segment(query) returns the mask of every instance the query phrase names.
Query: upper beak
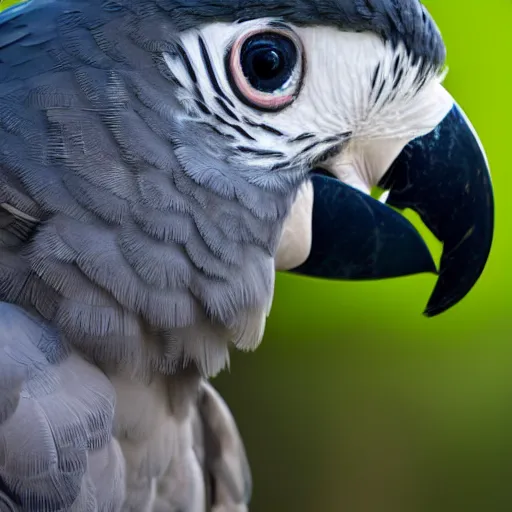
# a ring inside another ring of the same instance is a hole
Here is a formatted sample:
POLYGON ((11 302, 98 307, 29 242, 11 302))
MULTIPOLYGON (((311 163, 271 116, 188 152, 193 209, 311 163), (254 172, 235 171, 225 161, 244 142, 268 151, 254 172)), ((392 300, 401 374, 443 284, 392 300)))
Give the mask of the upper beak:
MULTIPOLYGON (((472 288, 484 269, 492 245, 494 222, 494 208, 492 187, 487 160, 477 135, 459 106, 455 105, 433 131, 407 144, 378 184, 389 192, 387 204, 398 209, 410 208, 419 214, 423 222, 443 245, 437 283, 425 310, 426 316, 434 316, 450 308, 462 299, 472 288)), ((335 178, 313 173, 311 178, 314 192, 312 220, 312 239, 309 254, 305 262, 293 269, 295 273, 323 278, 356 280, 389 278, 425 272, 436 272, 436 267, 425 243, 413 225, 397 212, 383 203, 335 178)))

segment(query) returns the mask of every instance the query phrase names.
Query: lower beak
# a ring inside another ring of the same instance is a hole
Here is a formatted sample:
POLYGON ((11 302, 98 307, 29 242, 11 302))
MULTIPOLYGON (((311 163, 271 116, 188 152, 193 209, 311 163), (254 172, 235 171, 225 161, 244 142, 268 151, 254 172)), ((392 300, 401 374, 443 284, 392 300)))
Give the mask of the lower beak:
MULTIPOLYGON (((446 117, 432 132, 409 143, 393 163, 379 185, 390 192, 386 204, 399 209, 409 208, 417 212, 426 226, 443 245, 437 283, 425 310, 426 316, 434 316, 450 308, 458 302, 471 290, 484 269, 492 244, 494 221, 494 207, 491 180, 487 161, 478 137, 460 108, 455 104, 446 117)), ((333 279, 360 280, 389 278, 427 272, 436 273, 436 267, 427 246, 414 226, 396 211, 368 195, 332 177, 314 173, 312 177, 314 193, 312 246, 308 259, 292 272, 304 275, 333 279)))

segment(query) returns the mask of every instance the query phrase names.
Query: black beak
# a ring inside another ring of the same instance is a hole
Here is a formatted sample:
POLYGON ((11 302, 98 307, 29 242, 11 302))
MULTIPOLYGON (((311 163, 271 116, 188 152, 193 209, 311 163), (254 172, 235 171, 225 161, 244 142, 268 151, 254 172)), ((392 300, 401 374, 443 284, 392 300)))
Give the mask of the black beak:
MULTIPOLYGON (((444 245, 437 283, 425 311, 426 316, 434 316, 452 307, 470 291, 483 271, 491 248, 494 224, 494 207, 491 180, 486 159, 477 137, 458 106, 454 105, 449 113, 434 131, 409 143, 392 165, 379 185, 390 192, 386 203, 398 209, 410 208, 419 214, 423 222, 444 245)), ((333 279, 360 280, 391 278, 426 272, 436 272, 436 267, 425 243, 413 225, 397 212, 382 203, 334 178, 319 174, 313 174, 314 195, 312 248, 308 260, 292 272, 304 275, 333 279)))

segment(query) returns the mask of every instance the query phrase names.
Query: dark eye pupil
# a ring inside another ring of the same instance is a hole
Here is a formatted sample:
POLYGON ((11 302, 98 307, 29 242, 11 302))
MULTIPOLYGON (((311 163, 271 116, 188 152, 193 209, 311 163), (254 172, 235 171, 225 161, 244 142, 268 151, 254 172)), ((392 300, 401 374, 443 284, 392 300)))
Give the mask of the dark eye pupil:
POLYGON ((287 37, 283 35, 275 33, 259 33, 246 40, 241 49, 241 61, 242 71, 252 87, 262 92, 271 93, 281 88, 288 80, 292 74, 297 62, 297 50, 295 44, 287 37))
POLYGON ((264 80, 268 80, 273 78, 282 70, 284 63, 283 57, 276 50, 271 47, 266 48, 262 48, 258 51, 254 51, 252 63, 253 69, 257 76, 264 80))

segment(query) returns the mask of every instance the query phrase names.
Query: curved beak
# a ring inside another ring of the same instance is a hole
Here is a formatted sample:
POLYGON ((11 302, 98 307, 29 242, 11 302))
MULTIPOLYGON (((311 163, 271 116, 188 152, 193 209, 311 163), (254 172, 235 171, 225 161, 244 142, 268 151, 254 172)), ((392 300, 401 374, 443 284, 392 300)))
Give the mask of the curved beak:
POLYGON ((311 250, 305 262, 291 271, 298 274, 331 279, 364 280, 397 277, 426 272, 436 272, 436 266, 425 243, 413 225, 388 205, 398 209, 409 208, 417 212, 426 226, 443 245, 437 283, 425 310, 426 316, 434 316, 450 308, 458 302, 471 290, 484 269, 492 245, 494 222, 494 208, 492 187, 487 159, 477 135, 461 109, 455 103, 449 112, 435 129, 426 135, 415 139, 405 146, 378 184, 390 192, 385 204, 335 178, 314 173, 311 178, 314 191, 311 250))

